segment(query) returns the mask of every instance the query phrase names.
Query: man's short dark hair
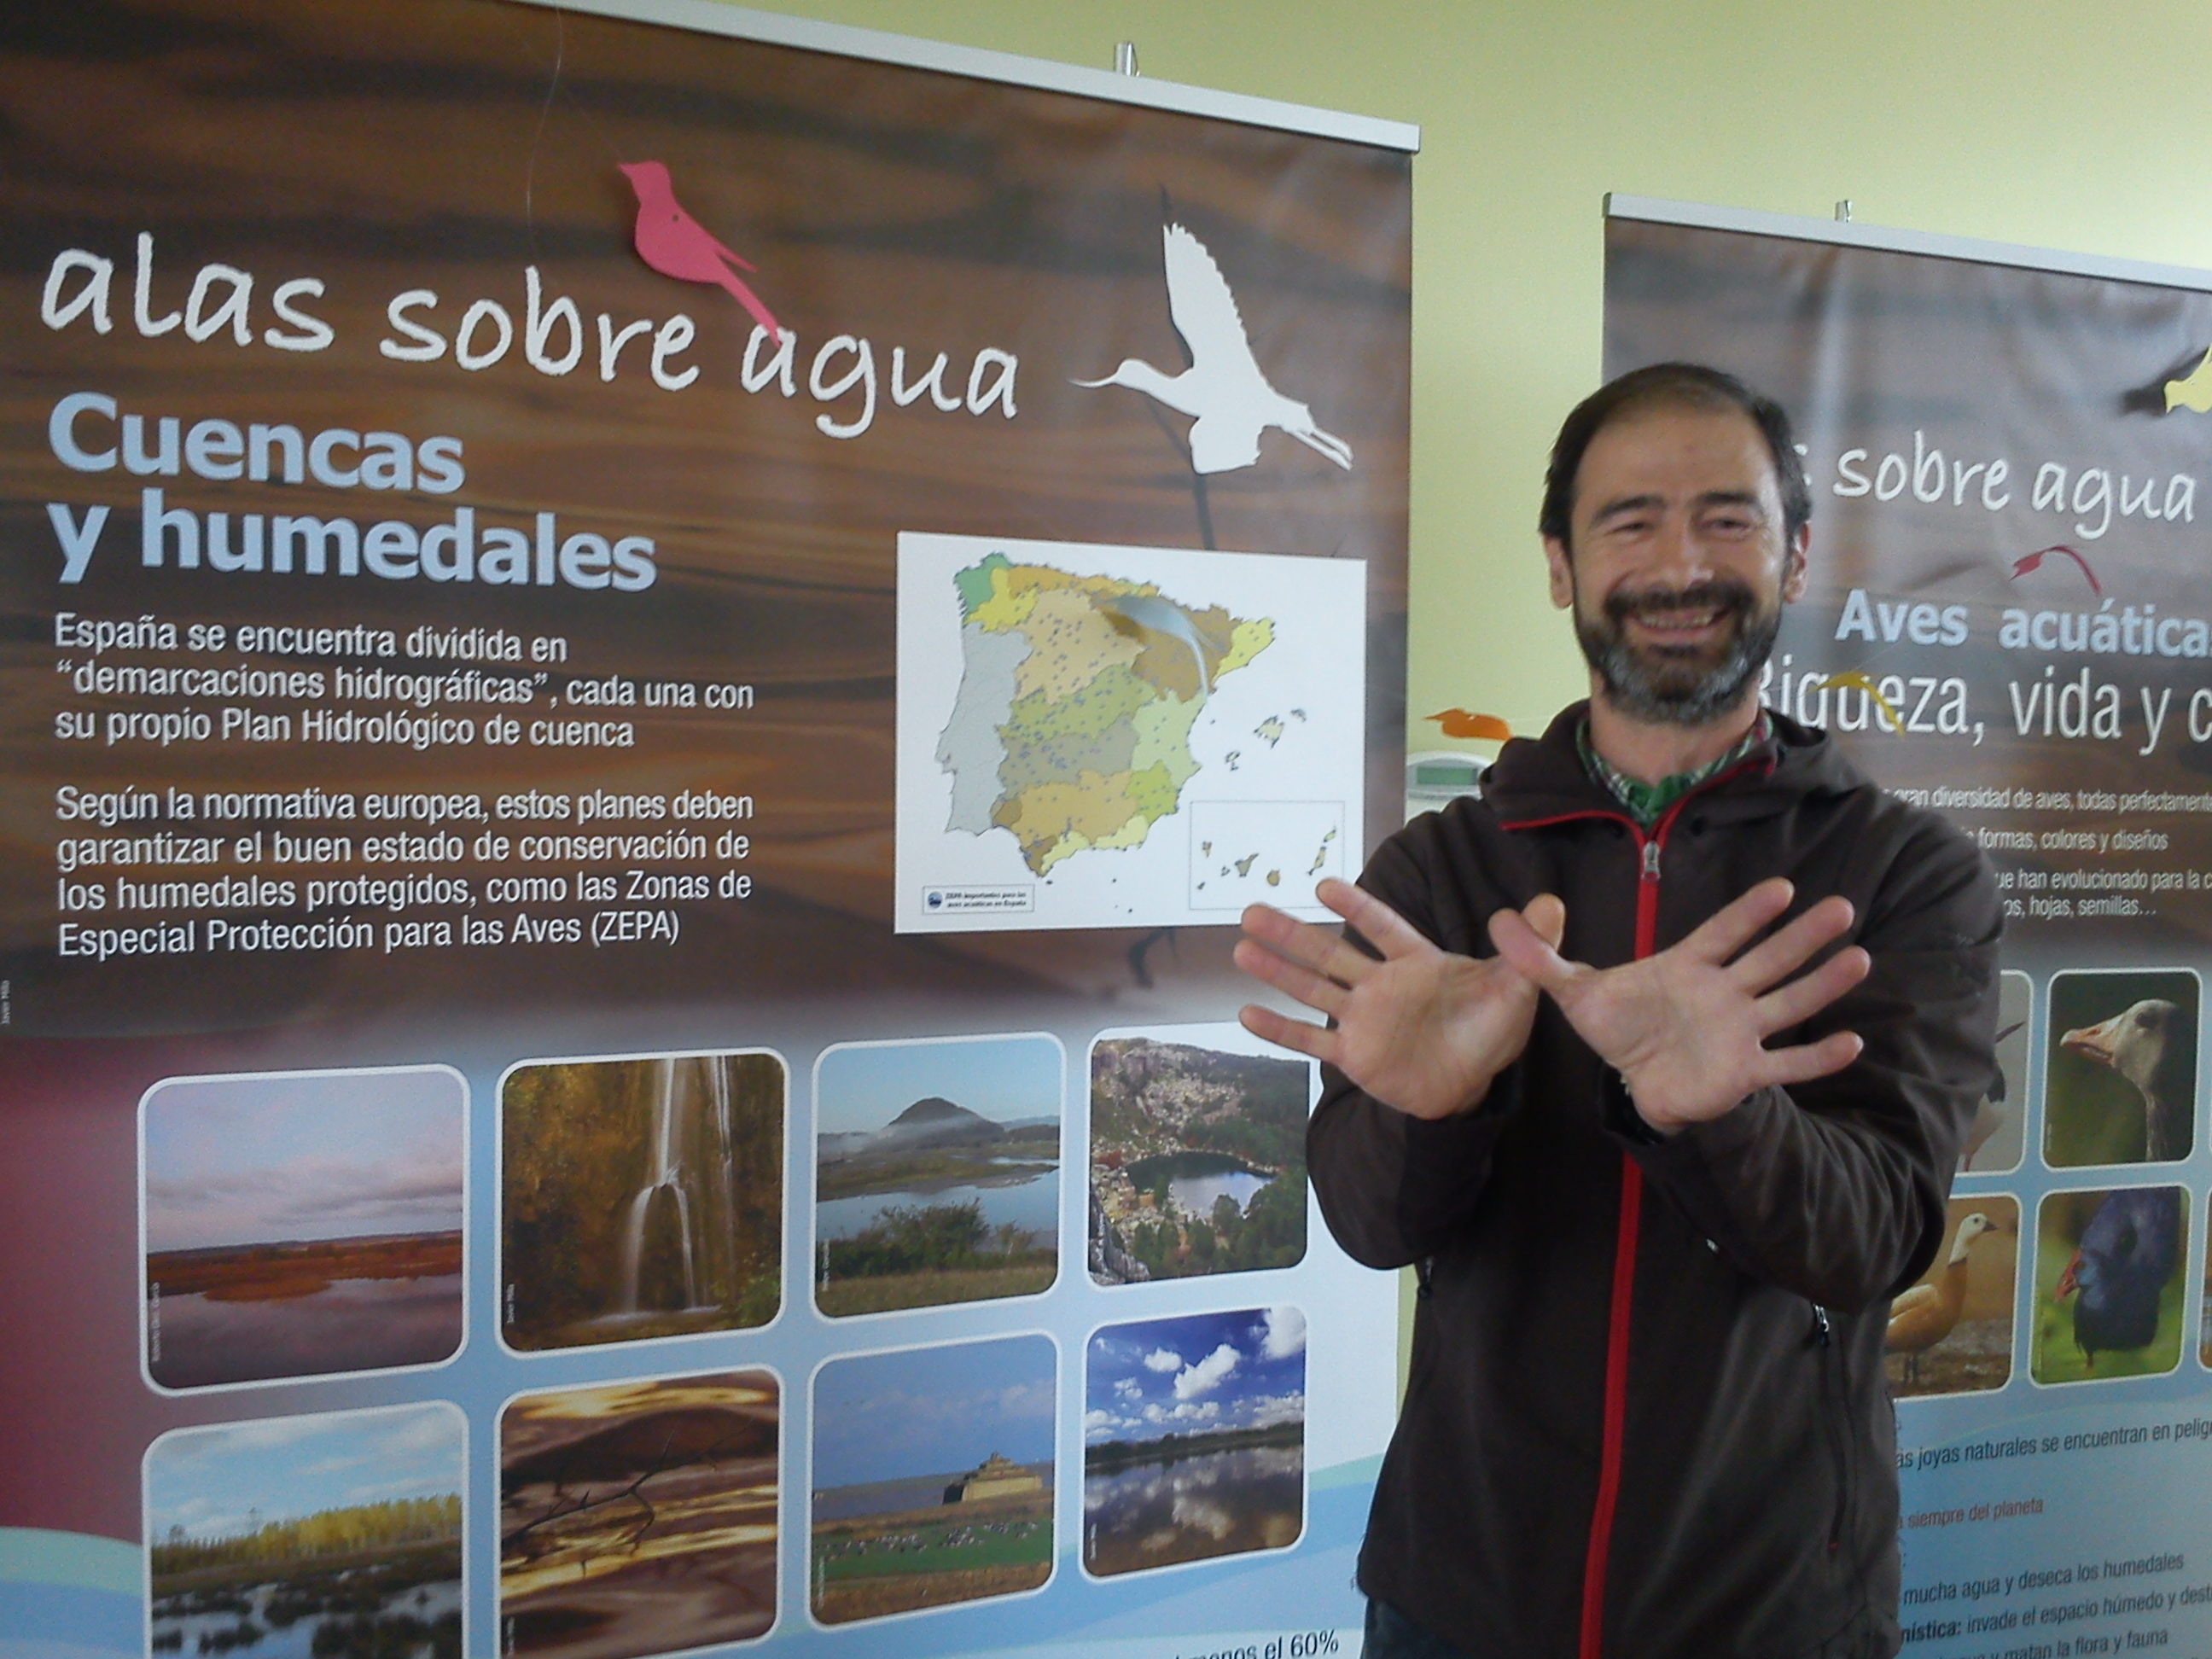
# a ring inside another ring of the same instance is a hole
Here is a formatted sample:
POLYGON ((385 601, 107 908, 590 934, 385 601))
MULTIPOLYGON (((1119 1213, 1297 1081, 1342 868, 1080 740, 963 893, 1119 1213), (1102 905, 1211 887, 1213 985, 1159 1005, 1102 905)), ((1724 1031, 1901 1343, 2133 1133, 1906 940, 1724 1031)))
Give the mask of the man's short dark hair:
POLYGON ((1792 542, 1811 517, 1811 491, 1786 412, 1774 401, 1757 392, 1736 377, 1704 365, 1671 361, 1633 370, 1613 380, 1577 404, 1563 423, 1551 453, 1539 522, 1540 534, 1571 549, 1571 512, 1579 467, 1589 446, 1606 426, 1648 409, 1672 405, 1710 411, 1735 410, 1747 416, 1759 429, 1771 453, 1783 510, 1785 542, 1792 542))

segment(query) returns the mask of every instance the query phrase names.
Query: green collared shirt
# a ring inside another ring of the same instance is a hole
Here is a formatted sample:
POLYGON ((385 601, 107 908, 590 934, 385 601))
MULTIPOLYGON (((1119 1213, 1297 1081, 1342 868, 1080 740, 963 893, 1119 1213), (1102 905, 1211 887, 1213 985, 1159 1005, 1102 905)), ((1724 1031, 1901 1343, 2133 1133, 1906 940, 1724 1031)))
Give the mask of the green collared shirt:
POLYGON ((1603 784, 1644 830, 1652 828, 1668 808, 1688 793, 1738 763, 1769 735, 1770 723, 1764 709, 1740 743, 1702 768, 1670 775, 1652 785, 1632 778, 1607 762, 1594 747, 1587 716, 1577 730, 1577 745, 1583 763, 1593 778, 1603 784))

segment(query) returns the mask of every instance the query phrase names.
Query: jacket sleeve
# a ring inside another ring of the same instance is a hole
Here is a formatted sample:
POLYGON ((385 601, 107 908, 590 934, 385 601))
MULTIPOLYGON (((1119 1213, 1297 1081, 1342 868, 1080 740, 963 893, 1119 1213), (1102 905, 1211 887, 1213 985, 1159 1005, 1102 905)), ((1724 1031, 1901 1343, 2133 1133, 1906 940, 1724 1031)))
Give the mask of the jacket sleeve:
MULTIPOLYGON (((1369 1267, 1401 1267, 1435 1253, 1473 1211, 1488 1176, 1492 1153, 1503 1126, 1519 1103, 1521 1067, 1517 1065, 1498 1076, 1481 1105, 1467 1114, 1438 1121, 1416 1118, 1373 1099, 1333 1066, 1323 1066, 1323 1093, 1307 1130, 1309 1174, 1327 1224, 1346 1252, 1369 1267)), ((1380 848, 1358 882, 1433 942, 1439 937, 1428 884, 1403 833, 1380 848)), ((1346 934, 1360 948, 1376 954, 1355 932, 1346 934)))
POLYGON ((1839 1073, 1794 1087, 1759 1091, 1723 1116, 1652 1145, 1630 1139, 1629 1149, 1655 1186, 1668 1193, 1715 1245, 1747 1273, 1837 1310, 1858 1311, 1898 1292, 1923 1272, 1940 1245, 1952 1175, 1975 1108, 1993 1081, 2001 907, 1987 863, 1963 837, 1939 824, 1909 839, 1857 935, 1873 964, 1862 985, 1802 1030, 1777 1036, 1778 1044, 1816 1039, 1831 1030, 1854 1030, 1865 1042, 1860 1058, 1839 1073))

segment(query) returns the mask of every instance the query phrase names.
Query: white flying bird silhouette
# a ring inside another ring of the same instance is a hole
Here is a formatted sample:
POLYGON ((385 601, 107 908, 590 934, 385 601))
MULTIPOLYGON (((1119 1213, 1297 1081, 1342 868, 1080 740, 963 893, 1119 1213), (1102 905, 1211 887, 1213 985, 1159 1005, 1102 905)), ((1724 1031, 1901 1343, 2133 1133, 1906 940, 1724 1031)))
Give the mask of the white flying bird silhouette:
POLYGON ((1190 368, 1171 377, 1141 360, 1127 359, 1103 380, 1073 382, 1086 388, 1117 385, 1139 391, 1196 420, 1188 436, 1194 470, 1203 476, 1249 466, 1258 459, 1260 434, 1268 427, 1277 427, 1348 470, 1352 463, 1350 445, 1316 427, 1310 407, 1283 396, 1269 384, 1256 363, 1232 293, 1206 246, 1180 223, 1164 228, 1164 262, 1170 319, 1193 357, 1190 368))

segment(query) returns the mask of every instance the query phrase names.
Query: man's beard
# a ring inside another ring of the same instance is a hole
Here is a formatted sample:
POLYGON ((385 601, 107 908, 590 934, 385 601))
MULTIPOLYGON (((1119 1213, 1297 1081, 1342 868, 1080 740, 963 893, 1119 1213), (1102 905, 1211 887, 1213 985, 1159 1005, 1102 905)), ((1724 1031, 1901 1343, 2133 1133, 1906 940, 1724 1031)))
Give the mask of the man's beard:
POLYGON ((1735 707, 1771 654, 1780 627, 1779 606, 1763 612, 1751 587, 1737 579, 1711 578, 1680 589, 1654 588, 1609 593, 1596 617, 1585 617, 1577 607, 1577 635, 1583 652, 1610 702, 1623 714, 1648 723, 1691 726, 1701 726, 1735 707), (1626 624, 1639 614, 1715 608, 1733 629, 1717 660, 1705 647, 1632 647, 1626 624))

